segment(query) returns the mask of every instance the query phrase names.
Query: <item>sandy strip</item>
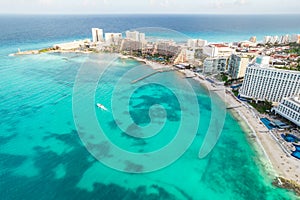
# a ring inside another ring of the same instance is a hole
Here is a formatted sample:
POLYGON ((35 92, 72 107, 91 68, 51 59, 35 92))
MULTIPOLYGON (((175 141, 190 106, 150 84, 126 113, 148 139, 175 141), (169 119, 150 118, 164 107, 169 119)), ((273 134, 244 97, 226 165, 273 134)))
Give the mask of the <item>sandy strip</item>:
MULTIPOLYGON (((269 177, 274 178, 279 176, 287 179, 295 181, 300 185, 300 161, 286 153, 281 147, 273 133, 272 133, 264 126, 260 120, 260 117, 256 110, 245 103, 237 99, 229 89, 222 85, 216 85, 209 82, 203 77, 194 77, 194 80, 196 80, 210 92, 214 92, 226 103, 227 107, 235 107, 229 110, 232 114, 239 122, 244 131, 247 135, 249 141, 258 155, 256 159, 260 162, 257 163, 262 165, 262 169, 264 169, 269 177)), ((154 69, 165 68, 171 66, 164 65, 146 60, 141 58, 131 57, 132 58, 145 63, 154 69)))
POLYGON ((233 115, 239 122, 249 138, 249 140, 261 158, 258 158, 262 164, 268 175, 273 176, 280 176, 290 180, 293 180, 300 184, 300 161, 290 155, 285 153, 276 140, 276 137, 273 137, 274 133, 272 133, 261 123, 259 113, 251 107, 237 99, 230 90, 223 86, 212 86, 212 84, 207 81, 197 77, 195 80, 197 80, 211 92, 212 91, 218 94, 218 95, 227 105, 227 107, 236 107, 230 110, 233 115), (227 91, 224 97, 224 90, 227 91))

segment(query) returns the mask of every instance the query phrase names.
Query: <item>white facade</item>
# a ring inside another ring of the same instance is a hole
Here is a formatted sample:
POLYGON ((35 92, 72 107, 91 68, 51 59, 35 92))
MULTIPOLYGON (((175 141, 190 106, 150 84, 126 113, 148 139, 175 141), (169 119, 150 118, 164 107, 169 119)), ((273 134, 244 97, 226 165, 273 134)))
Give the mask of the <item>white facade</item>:
POLYGON ((266 44, 271 42, 271 36, 265 36, 264 39, 263 43, 266 44))
POLYGON ((103 29, 96 28, 92 28, 92 35, 93 41, 94 43, 98 42, 102 42, 104 41, 103 34, 103 29))
POLYGON ((290 39, 289 35, 282 35, 280 39, 280 43, 282 44, 286 44, 289 43, 290 40, 289 37, 290 39))
POLYGON ((240 90, 240 95, 243 97, 250 98, 258 100, 266 100, 274 102, 280 102, 283 98, 292 96, 299 95, 300 89, 300 72, 298 71, 282 70, 274 68, 258 65, 260 64, 255 64, 247 67, 245 76, 243 84, 240 90))
POLYGON ((221 44, 213 44, 203 47, 203 53, 208 56, 211 57, 227 57, 231 56, 232 53, 234 53, 234 49, 231 48, 225 45, 221 44))
POLYGON ((270 43, 275 44, 275 43, 279 43, 279 36, 275 35, 277 36, 272 36, 270 42, 270 43))
POLYGON ((141 33, 137 31, 127 31, 125 32, 126 36, 126 39, 132 40, 133 41, 144 42, 146 41, 145 37, 145 33, 141 33))
POLYGON ((280 115, 288 120, 292 122, 298 126, 300 126, 300 100, 299 95, 298 97, 286 98, 284 98, 278 106, 272 109, 276 112, 275 113, 280 115))
POLYGON ((139 41, 141 42, 145 42, 146 40, 146 38, 145 33, 139 33, 139 41))
POLYGON ((207 45, 207 41, 206 40, 198 39, 190 39, 187 41, 187 45, 190 49, 191 48, 195 49, 193 48, 203 47, 207 45))
POLYGON ((122 37, 122 34, 120 33, 105 33, 105 40, 106 44, 111 45, 119 45, 117 44, 121 41, 122 37))
POLYGON ((197 47, 197 39, 189 39, 187 42, 187 44, 188 48, 192 48, 193 49, 197 47))
POLYGON ((246 68, 248 67, 250 61, 248 56, 240 55, 238 55, 232 54, 229 61, 228 68, 228 72, 230 76, 234 79, 240 78, 244 77, 246 72, 246 68))
POLYGON ((197 42, 198 47, 203 47, 207 45, 208 41, 206 40, 198 39, 197 42))
POLYGON ((135 41, 139 41, 139 32, 137 31, 127 31, 125 32, 126 36, 126 40, 127 39, 135 41))
POLYGON ((291 36, 291 38, 290 42, 295 43, 293 42, 297 43, 300 43, 300 34, 295 34, 291 36))
POLYGON ((228 58, 224 57, 220 58, 207 58, 204 60, 203 67, 203 72, 207 74, 214 74, 219 72, 223 72, 226 71, 228 58))

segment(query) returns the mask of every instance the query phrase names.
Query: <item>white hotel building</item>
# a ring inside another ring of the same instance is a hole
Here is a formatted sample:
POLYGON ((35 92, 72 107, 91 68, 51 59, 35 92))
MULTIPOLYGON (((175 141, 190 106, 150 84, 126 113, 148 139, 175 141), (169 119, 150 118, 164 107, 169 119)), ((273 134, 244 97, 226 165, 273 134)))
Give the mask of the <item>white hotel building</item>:
POLYGON ((92 28, 92 33, 93 41, 94 43, 98 42, 102 42, 104 41, 103 34, 103 29, 96 28, 92 28))
POLYGON ((283 98, 288 97, 295 96, 299 95, 300 91, 300 72, 298 71, 283 70, 269 67, 265 65, 257 64, 257 63, 247 67, 245 76, 243 84, 239 92, 241 97, 249 98, 262 101, 267 100, 273 102, 280 102, 283 98))
POLYGON ((300 97, 298 96, 296 97, 288 98, 284 98, 279 105, 279 106, 273 108, 272 110, 274 110, 276 114, 278 114, 290 121, 297 125, 298 126, 300 126, 300 97))

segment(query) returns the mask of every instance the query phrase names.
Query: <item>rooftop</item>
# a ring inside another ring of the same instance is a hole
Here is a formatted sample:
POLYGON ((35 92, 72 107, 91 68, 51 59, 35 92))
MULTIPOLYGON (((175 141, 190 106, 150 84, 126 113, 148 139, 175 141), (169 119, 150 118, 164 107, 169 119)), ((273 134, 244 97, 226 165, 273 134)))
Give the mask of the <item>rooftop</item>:
POLYGON ((209 45, 214 46, 220 48, 222 48, 229 47, 223 44, 211 44, 209 45))

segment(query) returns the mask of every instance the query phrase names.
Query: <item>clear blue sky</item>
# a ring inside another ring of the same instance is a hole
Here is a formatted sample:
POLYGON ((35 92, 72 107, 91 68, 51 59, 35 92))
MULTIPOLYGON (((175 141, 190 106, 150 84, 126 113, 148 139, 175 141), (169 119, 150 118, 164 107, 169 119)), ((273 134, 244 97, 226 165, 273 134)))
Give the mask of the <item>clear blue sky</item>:
POLYGON ((189 14, 187 13, 206 14, 300 14, 300 0, 0 0, 0 14, 7 14, 11 13, 18 14, 100 14, 123 13, 149 13, 153 14, 158 13, 182 13, 189 14))

